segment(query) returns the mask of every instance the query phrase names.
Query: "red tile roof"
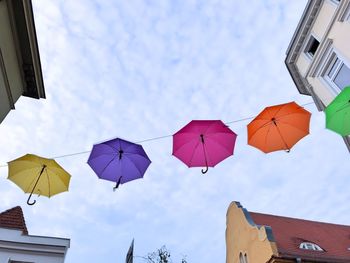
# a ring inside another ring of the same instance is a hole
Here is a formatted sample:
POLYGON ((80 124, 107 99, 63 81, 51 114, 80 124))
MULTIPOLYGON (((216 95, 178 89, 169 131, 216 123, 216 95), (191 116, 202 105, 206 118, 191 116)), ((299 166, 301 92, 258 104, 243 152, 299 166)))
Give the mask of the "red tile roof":
POLYGON ((272 229, 273 236, 277 244, 278 251, 281 257, 292 258, 300 258, 306 260, 312 260, 316 262, 350 262, 350 226, 341 225, 326 223, 305 220, 271 215, 249 212, 255 224, 260 225, 270 226, 272 229), (316 244, 321 247, 324 251, 317 251, 301 249, 298 246, 303 242, 310 242, 316 244))
POLYGON ((22 230, 23 234, 24 234, 28 235, 28 231, 26 226, 25 221, 23 214, 23 212, 20 206, 15 207, 7 210, 1 213, 0 214, 0 228, 10 228, 15 229, 22 230))

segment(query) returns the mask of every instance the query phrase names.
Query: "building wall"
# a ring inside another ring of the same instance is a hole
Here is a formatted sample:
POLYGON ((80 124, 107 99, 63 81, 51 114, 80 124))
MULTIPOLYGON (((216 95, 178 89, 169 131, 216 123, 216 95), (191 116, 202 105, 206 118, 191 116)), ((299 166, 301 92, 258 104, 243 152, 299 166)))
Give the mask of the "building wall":
POLYGON ((8 12, 9 12, 7 6, 6 1, 0 1, 0 46, 2 53, 3 59, 6 67, 6 71, 8 80, 11 87, 11 92, 12 96, 15 101, 22 95, 23 91, 23 85, 21 73, 20 69, 22 65, 18 65, 18 60, 16 52, 16 46, 14 41, 9 17, 8 12))
POLYGON ((341 22, 336 22, 333 27, 329 35, 329 39, 333 39, 333 44, 336 49, 339 50, 346 59, 350 60, 350 22, 348 19, 347 21, 341 22))
POLYGON ((0 0, 0 123, 14 106, 21 95, 36 99, 45 98, 45 93, 41 66, 38 45, 35 30, 34 18, 32 4, 32 0, 0 0))
MULTIPOLYGON (((324 79, 322 74, 322 70, 323 66, 326 62, 326 56, 328 50, 333 50, 342 61, 344 61, 347 66, 350 67, 350 50, 349 46, 350 34, 350 21, 339 21, 341 13, 340 12, 336 13, 337 17, 333 24, 331 20, 335 12, 336 4, 332 4, 330 0, 326 0, 323 6, 324 12, 323 10, 322 16, 318 17, 315 23, 315 27, 317 25, 318 30, 321 32, 321 27, 327 28, 330 24, 330 29, 327 34, 322 36, 323 42, 332 41, 331 45, 328 49, 324 49, 319 52, 318 57, 325 57, 324 59, 318 59, 314 64, 318 63, 320 68, 318 73, 313 75, 311 74, 307 75, 307 80, 314 89, 315 92, 322 102, 326 106, 335 98, 340 91, 331 87, 324 79)), ((349 0, 346 4, 350 5, 349 0)), ((322 33, 325 34, 325 30, 324 29, 322 33)))
POLYGON ((300 73, 303 77, 306 77, 306 74, 309 67, 311 63, 311 60, 308 58, 307 58, 305 54, 300 54, 302 55, 299 55, 297 62, 296 60, 296 65, 300 73))
POLYGON ((0 122, 7 114, 11 108, 11 104, 14 104, 23 93, 23 85, 21 73, 21 67, 18 63, 17 53, 10 22, 9 13, 8 7, 6 1, 0 1, 0 52, 1 50, 0 59, 0 122), (7 90, 8 87, 11 90, 7 90))
POLYGON ((311 32, 318 37, 319 40, 322 40, 331 21, 333 16, 335 13, 337 7, 338 6, 330 1, 332 0, 325 0, 323 3, 318 15, 312 28, 311 32))
POLYGON ((239 263, 239 257, 240 253, 247 255, 248 261, 250 263, 266 263, 273 255, 277 255, 277 250, 276 243, 269 241, 267 232, 265 228, 256 226, 253 222, 249 222, 248 212, 238 204, 240 203, 232 202, 229 207, 227 213, 226 244, 226 263, 239 263))
POLYGON ((21 231, 12 229, 0 228, 0 263, 8 263, 9 260, 18 261, 25 263, 64 263, 66 253, 70 243, 69 239, 65 239, 46 237, 23 235, 21 231))
POLYGON ((325 0, 322 5, 318 14, 311 28, 310 33, 306 38, 304 42, 300 53, 296 61, 297 67, 300 73, 303 77, 307 77, 307 74, 312 62, 311 58, 307 57, 304 51, 311 35, 321 42, 325 36, 328 27, 332 19, 335 14, 336 9, 336 5, 329 0, 325 0))

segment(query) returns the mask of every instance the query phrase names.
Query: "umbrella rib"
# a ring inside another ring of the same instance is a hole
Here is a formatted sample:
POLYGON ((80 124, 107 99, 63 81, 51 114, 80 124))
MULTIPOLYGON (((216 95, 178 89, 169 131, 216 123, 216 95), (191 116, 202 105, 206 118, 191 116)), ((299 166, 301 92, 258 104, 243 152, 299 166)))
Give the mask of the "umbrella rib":
POLYGON ((203 133, 204 135, 208 130, 208 129, 212 127, 215 123, 216 125, 216 122, 212 122, 212 123, 208 125, 203 133))
POLYGON ((284 117, 287 116, 295 114, 305 114, 309 115, 311 113, 307 111, 304 109, 305 108, 301 108, 305 110, 304 112, 294 112, 286 114, 285 114, 282 116, 276 118, 276 120, 284 117))
POLYGON ((208 139, 211 140, 215 141, 216 145, 220 146, 221 148, 222 149, 228 153, 228 154, 232 154, 231 153, 225 146, 228 146, 224 144, 217 140, 215 140, 212 138, 207 138, 208 141, 208 139))
POLYGON ((208 163, 207 159, 206 152, 204 144, 204 142, 202 142, 202 146, 205 159, 205 163, 206 167, 208 167, 208 163))
POLYGON ((271 128, 271 125, 270 127, 269 125, 268 130, 265 135, 265 143, 264 148, 267 144, 267 137, 271 128))
POLYGON ((347 111, 344 115, 342 125, 342 129, 344 132, 344 128, 346 120, 345 115, 349 114, 348 113, 347 111))
POLYGON ((192 152, 191 158, 189 162, 189 165, 191 165, 192 159, 193 159, 196 148, 198 147, 199 141, 198 141, 196 146, 195 146, 193 151, 192 152))
POLYGON ((116 152, 113 152, 109 153, 103 153, 96 156, 92 158, 89 158, 89 162, 90 161, 102 156, 103 155, 114 155, 115 153, 116 152))
POLYGON ((290 150, 290 148, 287 144, 282 136, 282 135, 277 125, 276 124, 276 128, 279 134, 281 139, 285 145, 286 146, 286 150, 290 150))
POLYGON ((338 112, 348 108, 349 106, 349 102, 346 102, 346 104, 342 105, 342 108, 340 108, 334 113, 338 113, 338 112))
POLYGON ((283 125, 287 125, 300 131, 305 132, 305 131, 300 129, 299 127, 291 125, 291 124, 286 122, 280 121, 278 122, 285 124, 283 125))
MULTIPOLYGON (((268 122, 262 125, 254 131, 254 132, 251 136, 251 137, 254 136, 255 133, 262 128, 268 125, 269 124, 271 124, 271 120, 268 120, 268 122)), ((292 113, 284 115, 280 117, 277 117, 276 120, 277 121, 281 122, 281 118, 284 118, 282 117, 294 114, 306 114, 308 113, 303 113, 299 112, 301 113, 292 113)), ((287 124, 289 123, 287 123, 282 121, 282 123, 287 124)), ((293 126, 289 124, 291 127, 295 127, 293 126)), ((264 119, 258 119, 261 120, 266 120, 264 119)))
POLYGON ((100 143, 107 146, 111 148, 116 151, 119 150, 110 145, 105 142, 102 142, 104 143, 100 143))
MULTIPOLYGON (((28 193, 30 186, 35 182, 33 181, 37 180, 37 176, 35 177, 34 178, 31 182, 26 189, 26 191, 24 192, 28 193)), ((39 174, 38 176, 40 176, 39 174)), ((40 172, 39 173, 40 175, 40 172)))
MULTIPOLYGON (((151 160, 147 157, 139 154, 129 153, 124 153, 125 156, 129 156, 127 155, 131 156, 135 156, 135 155, 139 157, 144 159, 146 161, 151 163, 151 160)), ((131 161, 131 160, 129 157, 128 159, 131 161)))
POLYGON ((271 120, 269 120, 269 121, 260 126, 259 128, 255 129, 254 133, 252 133, 250 137, 253 137, 255 134, 256 133, 262 128, 266 126, 271 125, 271 120))
POLYGON ((142 175, 142 171, 140 171, 140 170, 133 161, 128 158, 128 159, 130 162, 137 170, 140 174, 141 175, 142 175))
POLYGON ((48 183, 49 195, 50 198, 51 196, 50 181, 49 178, 47 168, 45 170, 48 183))
POLYGON ((106 169, 110 164, 113 160, 114 162, 114 159, 118 156, 116 156, 111 160, 110 160, 106 166, 105 166, 101 172, 100 176, 102 176, 106 169))
POLYGON ((279 108, 276 113, 275 113, 273 117, 274 117, 286 106, 288 105, 286 104, 280 107, 279 108))

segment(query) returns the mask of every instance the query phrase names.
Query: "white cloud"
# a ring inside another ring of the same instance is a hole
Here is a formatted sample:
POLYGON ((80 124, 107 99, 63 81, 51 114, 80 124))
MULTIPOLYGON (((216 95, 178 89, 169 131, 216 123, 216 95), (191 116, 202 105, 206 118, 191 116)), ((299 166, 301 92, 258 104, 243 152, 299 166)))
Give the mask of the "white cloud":
MULTIPOLYGON (((0 126, 0 162, 4 163, 28 152, 50 157, 88 150, 95 143, 118 136, 132 141, 136 141, 174 133, 192 119, 221 119, 226 122, 255 115, 266 106, 295 100, 301 104, 312 100, 299 95, 284 65, 285 51, 305 5, 304 1, 251 1, 249 5, 241 1, 186 1, 180 4, 172 1, 134 1, 33 1, 47 99, 39 101, 21 98, 15 108, 0 126)), ((30 234, 67 236, 73 240, 65 262, 120 262, 124 258, 131 240, 135 237, 135 254, 142 256, 166 243, 176 258, 185 253, 190 262, 223 262, 225 258, 225 241, 224 237, 226 209, 232 200, 239 200, 248 210, 345 224, 350 212, 346 203, 350 196, 346 188, 348 180, 348 153, 340 137, 324 129, 324 116, 311 105, 307 107, 313 114, 310 135, 298 143, 289 154, 282 152, 266 155, 246 145, 246 120, 229 126, 238 134, 235 155, 202 176, 199 169, 189 169, 171 155, 171 137, 142 144, 153 162, 144 178, 124 185, 116 192, 112 191, 113 183, 98 180, 86 163, 88 154, 56 159, 72 176, 70 191, 49 199, 41 196, 34 207, 25 206, 26 196, 6 178, 6 167, 0 170, 4 182, 0 185, 3 201, 0 208, 4 210, 19 204, 23 206, 30 234)))

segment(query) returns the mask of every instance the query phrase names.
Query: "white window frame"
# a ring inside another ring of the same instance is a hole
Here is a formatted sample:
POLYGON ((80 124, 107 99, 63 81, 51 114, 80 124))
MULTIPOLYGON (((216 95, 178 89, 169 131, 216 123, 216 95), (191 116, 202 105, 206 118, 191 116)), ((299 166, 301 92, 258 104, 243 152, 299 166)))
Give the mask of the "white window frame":
POLYGON ((350 68, 350 63, 341 56, 335 49, 331 49, 321 72, 321 76, 325 82, 331 89, 335 94, 338 94, 342 89, 337 86, 334 81, 335 78, 339 72, 340 68, 344 65, 349 68, 350 68), (330 78, 328 75, 337 59, 339 59, 340 62, 336 68, 332 76, 330 78))
POLYGON ((338 0, 330 0, 330 2, 332 2, 334 4, 339 5, 341 1, 342 0, 336 1, 338 0))
POLYGON ((248 263, 248 260, 247 255, 245 252, 244 254, 241 252, 240 251, 239 258, 239 262, 242 263, 248 263))
POLYGON ((348 22, 350 22, 350 3, 345 14, 345 16, 344 20, 348 22))
POLYGON ((320 45, 320 41, 315 35, 311 33, 308 38, 308 41, 306 41, 306 44, 303 49, 303 52, 308 59, 311 60, 312 60, 316 53, 320 45), (310 49, 310 48, 312 44, 311 42, 312 38, 319 42, 319 44, 317 50, 316 50, 314 55, 311 55, 311 53, 307 51, 310 49))
POLYGON ((248 258, 246 253, 245 252, 244 257, 245 263, 248 263, 248 258))
POLYGON ((350 1, 347 6, 344 9, 344 10, 339 18, 339 20, 337 21, 342 22, 346 22, 350 23, 350 1))
POLYGON ((307 250, 318 251, 324 251, 321 247, 316 244, 309 242, 302 242, 299 247, 301 249, 307 250))

